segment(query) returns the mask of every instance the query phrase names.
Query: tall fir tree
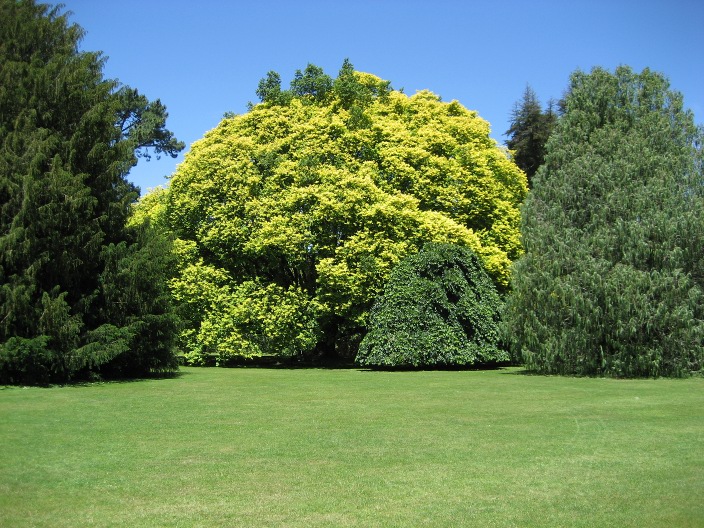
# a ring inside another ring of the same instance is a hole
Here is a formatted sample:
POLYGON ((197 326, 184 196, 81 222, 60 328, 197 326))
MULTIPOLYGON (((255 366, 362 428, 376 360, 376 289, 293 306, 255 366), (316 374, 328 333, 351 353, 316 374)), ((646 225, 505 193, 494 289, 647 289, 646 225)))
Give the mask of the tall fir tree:
MULTIPOLYGON (((124 178, 139 156, 174 155, 184 147, 165 127, 166 111, 160 101, 150 102, 135 90, 102 77, 103 58, 100 53, 78 51, 83 32, 60 9, 28 0, 0 0, 0 190, 0 377, 5 381, 65 381, 82 372, 96 371, 127 352, 141 339, 144 317, 164 317, 163 340, 154 344, 157 350, 167 345, 171 317, 166 306, 143 292, 139 306, 110 306, 112 281, 131 268, 127 255, 141 256, 143 236, 125 227, 131 206, 140 191, 124 178), (121 247, 124 254, 116 262, 113 251, 121 247)), ((172 368, 173 358, 150 363, 154 368, 172 368)))
POLYGON ((544 112, 535 91, 527 85, 520 102, 516 102, 511 113, 511 126, 505 134, 508 138, 506 145, 514 154, 514 161, 528 176, 529 187, 535 173, 544 161, 546 143, 557 121, 557 115, 554 109, 554 104, 551 100, 544 112))
POLYGON ((528 368, 545 373, 621 376, 677 376, 701 369, 704 358, 704 183, 701 160, 701 130, 694 126, 692 113, 684 109, 682 95, 671 90, 665 77, 646 69, 639 74, 624 66, 612 73, 598 68, 589 73, 573 73, 563 116, 548 143, 546 160, 522 209, 524 257, 517 263, 506 317, 515 355, 520 355, 528 368))

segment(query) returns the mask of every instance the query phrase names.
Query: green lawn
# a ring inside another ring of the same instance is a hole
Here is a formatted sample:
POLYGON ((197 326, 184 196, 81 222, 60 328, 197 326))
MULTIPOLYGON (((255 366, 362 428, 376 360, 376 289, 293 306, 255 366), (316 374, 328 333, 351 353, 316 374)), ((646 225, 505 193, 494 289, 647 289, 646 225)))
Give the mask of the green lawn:
POLYGON ((516 370, 443 372, 371 372, 356 370, 184 369, 180 378, 59 388, 7 388, 0 391, 0 527, 79 527, 238 526, 267 527, 424 526, 569 527, 704 527, 704 379, 618 381, 614 380, 527 376, 516 370))

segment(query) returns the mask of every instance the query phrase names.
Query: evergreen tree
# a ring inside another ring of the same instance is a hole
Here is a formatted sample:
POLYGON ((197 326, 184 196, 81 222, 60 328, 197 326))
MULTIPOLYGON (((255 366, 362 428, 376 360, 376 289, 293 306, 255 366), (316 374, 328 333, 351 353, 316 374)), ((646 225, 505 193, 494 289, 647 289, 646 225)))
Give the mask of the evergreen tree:
MULTIPOLYGON (((78 51, 83 31, 56 8, 31 1, 0 0, 0 191, 0 377, 7 381, 23 381, 24 367, 16 352, 21 349, 41 364, 37 381, 64 381, 85 370, 97 370, 133 347, 142 336, 141 324, 116 321, 113 316, 119 312, 123 318, 147 316, 152 308, 164 316, 166 307, 145 298, 139 307, 111 307, 110 282, 115 276, 106 272, 112 247, 131 247, 126 253, 141 255, 140 244, 125 223, 139 190, 124 178, 139 156, 174 155, 184 147, 165 127, 166 111, 160 101, 151 102, 134 90, 102 77, 102 54, 78 51)), ((172 358, 152 365, 157 368, 172 368, 172 358)))
POLYGON ((545 145, 557 120, 553 102, 549 102, 547 109, 543 111, 537 96, 531 87, 527 86, 520 102, 516 102, 511 114, 511 125, 506 134, 509 138, 506 143, 508 148, 514 152, 514 161, 527 174, 530 187, 532 178, 544 160, 545 152, 545 145))
POLYGON ((538 172, 522 211, 525 256, 517 263, 506 317, 515 355, 521 355, 527 367, 545 373, 622 376, 676 376, 700 369, 704 358, 704 176, 701 163, 701 132, 694 126, 692 113, 683 109, 682 95, 669 89, 667 79, 646 69, 640 75, 623 66, 612 73, 596 68, 590 74, 575 72, 565 102, 565 112, 547 145, 546 162, 538 172))

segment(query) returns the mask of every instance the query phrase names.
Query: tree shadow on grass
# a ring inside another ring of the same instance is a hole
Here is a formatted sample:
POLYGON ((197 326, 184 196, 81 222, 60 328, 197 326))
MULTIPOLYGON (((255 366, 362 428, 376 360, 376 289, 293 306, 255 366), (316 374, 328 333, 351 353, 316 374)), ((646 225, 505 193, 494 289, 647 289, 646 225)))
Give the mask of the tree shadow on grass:
MULTIPOLYGON (((218 365, 221 368, 247 368, 270 369, 286 369, 290 370, 309 369, 348 370, 359 369, 359 366, 355 364, 353 360, 344 358, 334 358, 318 357, 308 358, 290 357, 262 356, 251 358, 235 358, 230 360, 225 364, 218 365)), ((205 367, 211 366, 215 367, 214 363, 205 367)))
POLYGON ((368 367, 358 367, 358 369, 367 372, 435 372, 439 371, 444 372, 471 372, 494 371, 503 371, 513 367, 504 363, 492 363, 490 364, 472 365, 468 366, 460 365, 444 365, 422 366, 398 366, 392 367, 388 366, 368 367))
POLYGON ((0 386, 0 390, 5 389, 20 389, 29 387, 43 389, 54 389, 62 387, 71 387, 75 388, 86 387, 92 387, 96 385, 106 385, 128 383, 138 383, 146 381, 172 380, 181 378, 184 376, 188 376, 192 373, 177 370, 172 372, 156 372, 148 375, 131 377, 126 376, 104 377, 97 377, 93 379, 79 379, 64 383, 52 383, 44 385, 26 385, 21 384, 15 385, 6 385, 0 386))
POLYGON ((504 369, 503 374, 518 376, 544 376, 536 371, 529 370, 521 365, 513 365, 504 369))

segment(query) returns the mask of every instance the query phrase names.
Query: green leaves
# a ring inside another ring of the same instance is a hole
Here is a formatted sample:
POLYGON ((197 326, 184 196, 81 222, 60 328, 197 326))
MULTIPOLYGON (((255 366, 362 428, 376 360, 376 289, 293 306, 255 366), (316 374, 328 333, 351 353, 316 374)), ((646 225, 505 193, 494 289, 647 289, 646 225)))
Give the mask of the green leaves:
POLYGON ((575 72, 566 101, 566 110, 547 146, 546 164, 537 173, 534 187, 523 208, 523 234, 526 256, 517 263, 506 318, 515 356, 521 355, 529 368, 548 373, 623 376, 679 376, 700 368, 704 357, 704 310, 701 271, 704 225, 702 197, 688 191, 703 186, 702 172, 696 168, 696 132, 691 113, 683 111, 681 95, 670 91, 666 79, 646 69, 638 75, 624 66, 611 73, 596 68, 589 74, 575 72))
POLYGON ((476 255, 470 249, 444 244, 427 244, 418 254, 405 258, 392 271, 383 293, 376 301, 370 315, 369 331, 362 341, 356 360, 360 365, 380 367, 429 367, 466 366, 492 364, 508 360, 508 354, 498 348, 499 332, 498 322, 501 305, 499 295, 476 255))
MULTIPOLYGON (((170 309, 164 299, 163 255, 170 253, 170 247, 161 252, 148 236, 126 228, 126 222, 139 191, 124 178, 139 156, 149 157, 150 153, 174 155, 185 146, 165 128, 166 108, 158 101, 150 102, 137 91, 102 78, 102 54, 77 51, 83 29, 70 23, 61 9, 28 1, 0 3, 0 128, 0 347, 4 342, 15 359, 35 364, 28 357, 51 358, 50 364, 40 376, 32 367, 25 371, 28 380, 60 382, 91 372, 105 371, 119 357, 126 362, 119 369, 123 374, 175 367, 172 351, 165 353, 175 326, 166 314, 170 309), (143 273, 144 282, 138 286, 137 273, 143 273), (120 309, 112 305, 119 297, 120 309)), ((14 382, 22 376, 13 374, 14 382)))
POLYGON ((130 148, 140 157, 145 157, 148 161, 151 156, 148 149, 153 148, 158 160, 161 154, 166 154, 174 158, 184 149, 185 144, 177 140, 171 131, 165 128, 165 124, 168 114, 164 105, 158 100, 151 102, 144 96, 139 94, 137 90, 127 87, 123 87, 116 93, 117 105, 117 117, 116 124, 121 134, 121 138, 130 143, 130 148))

